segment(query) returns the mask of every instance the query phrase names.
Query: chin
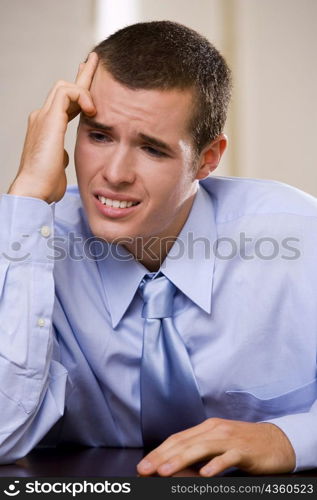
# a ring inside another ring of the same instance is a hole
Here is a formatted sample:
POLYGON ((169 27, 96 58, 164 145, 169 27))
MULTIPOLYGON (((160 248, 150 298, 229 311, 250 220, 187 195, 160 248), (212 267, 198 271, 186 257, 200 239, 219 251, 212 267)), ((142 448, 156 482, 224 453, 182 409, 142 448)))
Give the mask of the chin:
POLYGON ((94 236, 103 240, 110 244, 115 243, 120 243, 120 241, 127 243, 134 239, 137 235, 131 233, 131 231, 124 231, 120 228, 110 228, 107 222, 100 223, 90 224, 91 230, 94 236))

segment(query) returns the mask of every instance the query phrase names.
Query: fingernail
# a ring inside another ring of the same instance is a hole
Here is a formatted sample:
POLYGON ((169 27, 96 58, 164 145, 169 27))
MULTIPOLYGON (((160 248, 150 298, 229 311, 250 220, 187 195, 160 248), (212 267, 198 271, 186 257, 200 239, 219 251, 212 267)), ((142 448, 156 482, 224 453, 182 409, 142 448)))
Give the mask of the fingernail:
POLYGON ((149 471, 153 467, 151 462, 148 460, 144 460, 140 462, 138 466, 139 469, 145 472, 149 471))
POLYGON ((174 467, 174 464, 172 463, 167 463, 163 464, 160 468, 160 472, 166 474, 168 474, 172 472, 174 467))
POLYGON ((203 468, 202 468, 200 472, 201 472, 201 474, 208 476, 212 474, 214 469, 213 468, 212 466, 207 466, 203 468))

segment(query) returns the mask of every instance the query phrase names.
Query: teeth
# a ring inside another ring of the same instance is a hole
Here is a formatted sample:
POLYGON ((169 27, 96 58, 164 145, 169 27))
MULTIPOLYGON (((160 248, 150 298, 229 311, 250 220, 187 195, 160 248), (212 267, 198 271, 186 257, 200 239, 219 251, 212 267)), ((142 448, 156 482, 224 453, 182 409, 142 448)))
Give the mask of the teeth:
POLYGON ((128 208, 134 205, 138 204, 138 202, 126 201, 122 201, 109 199, 98 195, 98 198, 101 203, 107 206, 117 208, 128 208))

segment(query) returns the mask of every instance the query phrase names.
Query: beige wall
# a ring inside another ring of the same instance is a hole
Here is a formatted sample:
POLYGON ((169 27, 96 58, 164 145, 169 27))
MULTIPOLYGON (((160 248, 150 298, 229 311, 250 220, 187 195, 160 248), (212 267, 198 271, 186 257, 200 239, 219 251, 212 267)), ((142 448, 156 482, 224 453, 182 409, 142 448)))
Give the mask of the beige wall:
POLYGON ((230 4, 234 6, 234 43, 233 66, 236 82, 233 124, 235 153, 234 174, 252 177, 272 178, 289 183, 317 196, 317 150, 316 146, 317 124, 317 66, 316 62, 317 44, 316 28, 317 24, 317 0, 231 0, 230 4))
MULTIPOLYGON (((224 54, 233 70, 235 83, 233 100, 226 129, 231 143, 218 171, 218 175, 236 175, 277 179, 292 184, 317 196, 317 150, 315 146, 317 126, 317 102, 315 96, 317 81, 316 48, 317 0, 184 0, 98 0, 114 8, 124 8, 124 1, 129 7, 123 17, 123 25, 128 23, 128 9, 132 14, 134 5, 137 13, 130 20, 170 19, 184 23, 206 35, 224 54)), ((77 64, 91 47, 96 38, 96 24, 100 34, 103 29, 94 17, 101 11, 96 0, 0 0, 0 41, 1 53, 0 80, 1 88, 0 101, 2 116, 0 127, 0 189, 5 191, 17 168, 28 114, 31 110, 40 106, 49 88, 57 78, 73 79, 77 69, 77 64)), ((75 125, 73 125, 67 140, 67 146, 71 154, 75 125)), ((68 169, 70 183, 75 180, 72 163, 68 169)))
MULTIPOLYGON (((53 83, 60 78, 73 80, 76 74, 78 64, 86 55, 93 45, 94 35, 94 0, 0 0, 0 107, 1 111, 0 128, 0 192, 5 191, 14 177, 19 164, 19 160, 24 138, 28 114, 33 110, 40 107, 53 83)), ((71 150, 75 134, 75 122, 69 129, 66 143, 69 151, 71 150)), ((71 164, 68 170, 71 181, 76 180, 71 164)))

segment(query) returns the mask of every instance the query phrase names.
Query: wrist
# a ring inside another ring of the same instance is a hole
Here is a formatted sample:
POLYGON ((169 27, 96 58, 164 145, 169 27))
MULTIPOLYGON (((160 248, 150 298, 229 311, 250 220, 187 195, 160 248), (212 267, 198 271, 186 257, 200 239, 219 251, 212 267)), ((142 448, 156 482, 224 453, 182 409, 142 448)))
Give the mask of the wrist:
POLYGON ((55 200, 50 199, 49 193, 47 193, 33 180, 17 177, 13 182, 9 188, 6 194, 12 195, 28 197, 37 198, 42 200, 48 203, 50 203, 55 200))

